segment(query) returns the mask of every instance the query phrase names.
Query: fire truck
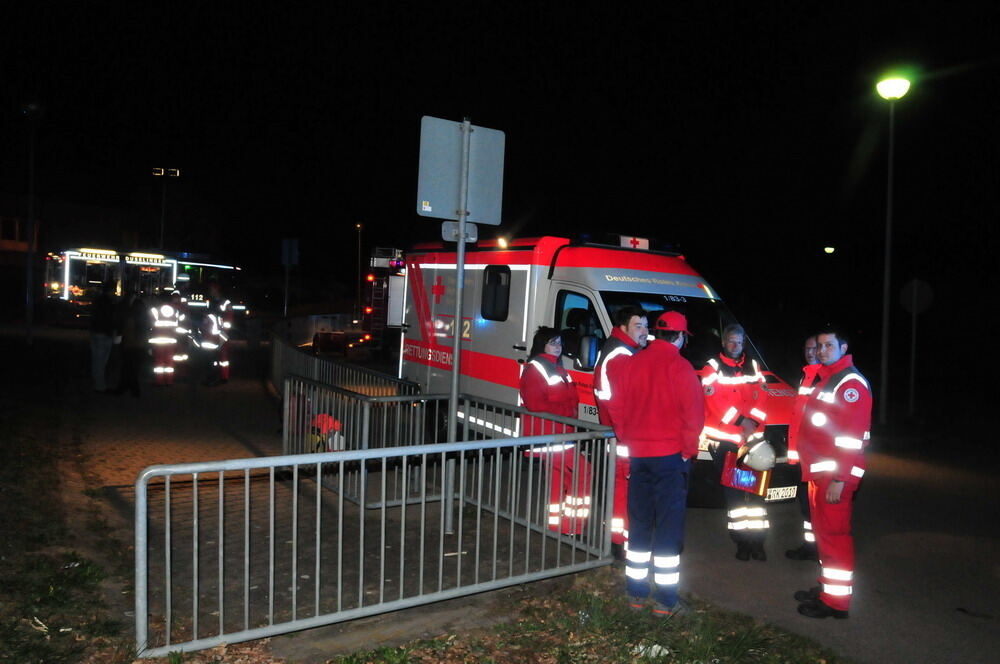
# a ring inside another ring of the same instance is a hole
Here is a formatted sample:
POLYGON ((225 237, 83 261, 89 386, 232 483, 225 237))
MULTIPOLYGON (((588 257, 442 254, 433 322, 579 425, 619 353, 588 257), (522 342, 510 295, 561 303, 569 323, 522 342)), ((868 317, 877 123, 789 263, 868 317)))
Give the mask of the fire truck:
POLYGON ((90 306, 99 294, 103 283, 112 282, 118 295, 126 288, 133 288, 143 296, 154 296, 171 293, 177 287, 186 293, 192 310, 208 306, 208 286, 211 281, 217 281, 236 303, 232 309, 247 314, 246 304, 231 294, 237 286, 236 277, 240 270, 237 266, 213 263, 184 254, 173 256, 150 252, 121 252, 112 249, 96 248, 76 248, 46 254, 45 297, 53 304, 58 305, 56 316, 73 319, 88 316, 90 306))
MULTIPOLYGON (((561 329, 565 364, 579 390, 579 419, 597 422, 597 408, 593 391, 593 375, 599 351, 612 330, 612 316, 621 306, 636 305, 648 312, 650 321, 665 309, 683 312, 693 335, 683 353, 697 370, 721 351, 720 335, 726 325, 737 322, 719 295, 680 253, 649 250, 649 241, 641 238, 622 238, 621 246, 574 242, 562 237, 540 237, 509 241, 481 241, 466 251, 463 320, 454 320, 456 289, 456 252, 442 244, 420 244, 405 256, 406 274, 399 369, 399 376, 417 383, 430 393, 449 392, 455 334, 461 335, 460 392, 508 403, 519 404, 519 379, 535 329, 542 325, 561 329)), ((779 455, 766 498, 771 501, 795 498, 798 470, 787 465, 787 430, 796 391, 768 369, 748 337, 745 352, 765 369, 769 416, 765 436, 779 455)), ((709 453, 702 449, 695 470, 695 479, 711 477, 709 453)), ((710 489, 717 494, 717 482, 710 489)))

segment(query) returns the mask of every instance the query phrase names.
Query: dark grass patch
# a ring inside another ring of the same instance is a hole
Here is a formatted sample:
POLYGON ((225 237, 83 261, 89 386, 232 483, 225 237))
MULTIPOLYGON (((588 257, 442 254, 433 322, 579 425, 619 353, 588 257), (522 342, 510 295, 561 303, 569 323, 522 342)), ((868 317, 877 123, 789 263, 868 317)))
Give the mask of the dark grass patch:
POLYGON ((526 598, 510 608, 518 614, 516 621, 466 635, 449 635, 393 648, 382 648, 330 660, 336 664, 391 664, 481 662, 504 664, 622 663, 631 662, 692 663, 834 664, 846 661, 811 641, 744 615, 721 611, 693 599, 691 615, 662 619, 650 613, 630 610, 622 594, 620 572, 606 568, 578 576, 573 588, 547 596, 526 598))
POLYGON ((101 567, 83 555, 72 550, 74 539, 62 506, 57 461, 75 453, 73 442, 62 440, 66 413, 75 413, 74 405, 62 402, 71 390, 62 373, 38 371, 38 367, 70 362, 71 358, 61 356, 73 350, 46 346, 40 341, 33 349, 12 349, 0 390, 0 513, 0 662, 60 664, 85 660, 113 663, 131 661, 132 648, 121 640, 122 624, 110 618, 100 588, 107 575, 101 567))

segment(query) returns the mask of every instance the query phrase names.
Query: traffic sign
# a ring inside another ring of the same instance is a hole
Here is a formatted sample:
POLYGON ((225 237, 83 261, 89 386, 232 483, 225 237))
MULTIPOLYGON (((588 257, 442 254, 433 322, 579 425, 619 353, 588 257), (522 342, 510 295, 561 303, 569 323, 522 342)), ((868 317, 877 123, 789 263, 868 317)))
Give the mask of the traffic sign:
MULTIPOLYGON (((463 123, 425 116, 421 120, 420 152, 416 212, 422 216, 458 221, 461 215, 463 136, 463 123)), ((505 136, 503 131, 470 125, 468 166, 467 221, 498 226, 501 222, 505 136)))
MULTIPOLYGON (((442 240, 450 242, 457 242, 459 235, 459 223, 452 221, 444 221, 442 224, 442 240)), ((469 223, 465 223, 465 243, 476 243, 478 240, 478 228, 475 224, 469 223)))

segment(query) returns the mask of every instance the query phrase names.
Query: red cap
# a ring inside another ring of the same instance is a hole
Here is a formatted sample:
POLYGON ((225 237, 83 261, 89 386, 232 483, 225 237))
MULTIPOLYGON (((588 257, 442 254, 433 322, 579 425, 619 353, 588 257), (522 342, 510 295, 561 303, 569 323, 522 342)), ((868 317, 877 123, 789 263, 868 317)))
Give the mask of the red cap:
POLYGON ((654 329, 683 332, 687 334, 691 334, 687 327, 687 321, 684 315, 675 311, 664 311, 657 319, 654 326, 654 329))

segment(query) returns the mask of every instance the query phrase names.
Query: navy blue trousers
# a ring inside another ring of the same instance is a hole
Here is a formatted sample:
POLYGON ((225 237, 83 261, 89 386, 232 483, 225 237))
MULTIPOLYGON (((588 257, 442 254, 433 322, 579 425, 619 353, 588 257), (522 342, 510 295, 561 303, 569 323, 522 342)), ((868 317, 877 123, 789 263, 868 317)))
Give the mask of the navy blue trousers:
POLYGON ((648 597, 651 590, 655 599, 670 608, 677 603, 680 555, 683 545, 687 490, 690 461, 684 461, 680 454, 660 457, 631 457, 628 503, 629 529, 626 557, 626 579, 628 595, 635 597, 648 597))

